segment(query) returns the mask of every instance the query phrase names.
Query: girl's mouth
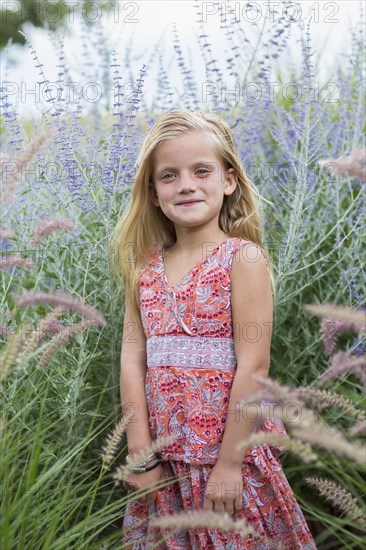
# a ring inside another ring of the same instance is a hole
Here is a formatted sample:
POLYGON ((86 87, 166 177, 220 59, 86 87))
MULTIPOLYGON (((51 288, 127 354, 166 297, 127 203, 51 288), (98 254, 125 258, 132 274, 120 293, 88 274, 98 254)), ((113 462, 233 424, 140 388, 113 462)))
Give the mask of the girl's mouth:
POLYGON ((182 203, 178 204, 178 206, 184 206, 186 207, 194 205, 199 203, 203 201, 192 201, 194 202, 190 202, 182 203))

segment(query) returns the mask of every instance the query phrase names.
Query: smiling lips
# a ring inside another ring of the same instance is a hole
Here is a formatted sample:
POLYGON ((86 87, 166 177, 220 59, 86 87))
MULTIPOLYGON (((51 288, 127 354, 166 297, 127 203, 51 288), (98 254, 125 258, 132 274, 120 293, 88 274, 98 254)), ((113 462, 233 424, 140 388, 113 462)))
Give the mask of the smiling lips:
POLYGON ((200 203, 201 202, 203 201, 200 200, 196 200, 198 201, 193 201, 178 203, 178 205, 184 206, 188 206, 200 203))

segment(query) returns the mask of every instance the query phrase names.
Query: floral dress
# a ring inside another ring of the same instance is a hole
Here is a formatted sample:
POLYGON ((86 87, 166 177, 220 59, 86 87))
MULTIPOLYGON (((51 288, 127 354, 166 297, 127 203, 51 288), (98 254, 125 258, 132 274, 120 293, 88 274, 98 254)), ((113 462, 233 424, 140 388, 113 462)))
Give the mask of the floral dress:
MULTIPOLYGON (((230 273, 234 254, 248 244, 256 244, 237 237, 227 239, 188 272, 174 288, 170 286, 164 270, 164 246, 160 244, 153 248, 139 275, 140 312, 146 337, 147 355, 146 396, 149 414, 149 427, 153 440, 162 436, 174 434, 177 439, 162 451, 164 477, 177 480, 156 491, 155 503, 147 504, 137 500, 127 503, 123 524, 122 543, 131 543, 132 550, 153 549, 235 550, 240 549, 266 550, 273 547, 268 545, 263 536, 282 544, 285 549, 312 550, 316 547, 302 512, 283 471, 279 458, 279 451, 287 450, 285 446, 264 444, 248 449, 242 463, 243 489, 241 510, 235 512, 233 520, 245 519, 262 537, 215 529, 198 528, 176 531, 151 526, 148 518, 203 508, 206 484, 217 458, 228 414, 239 414, 228 410, 230 390, 234 380, 236 368, 230 296, 230 273)), ((256 422, 254 431, 262 430, 287 435, 282 420, 261 416, 256 422)))

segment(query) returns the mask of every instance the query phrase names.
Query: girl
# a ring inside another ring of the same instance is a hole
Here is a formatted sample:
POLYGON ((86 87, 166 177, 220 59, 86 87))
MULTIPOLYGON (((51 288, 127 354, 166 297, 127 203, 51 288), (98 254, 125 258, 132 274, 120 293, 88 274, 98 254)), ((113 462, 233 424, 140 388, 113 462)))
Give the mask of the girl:
POLYGON ((143 489, 163 478, 174 480, 165 487, 147 494, 146 498, 130 502, 126 507, 123 528, 123 543, 131 549, 268 549, 268 538, 291 550, 316 548, 305 519, 285 476, 277 453, 287 447, 263 444, 244 451, 237 451, 237 444, 258 429, 286 435, 282 421, 273 419, 255 421, 252 414, 238 408, 239 402, 263 387, 252 378, 253 373, 268 375, 270 360, 273 272, 261 244, 259 207, 254 190, 241 165, 230 127, 216 115, 175 109, 163 115, 146 136, 137 162, 138 170, 127 209, 116 227, 112 242, 117 245, 126 291, 126 303, 121 361, 121 396, 123 412, 135 411, 127 430, 129 458, 159 437, 174 434, 176 440, 155 456, 137 473, 132 473, 124 484, 126 489, 143 489), (149 518, 193 509, 229 513, 236 519, 244 519, 257 531, 258 536, 240 534, 223 530, 198 528, 175 532, 151 527, 149 518), (134 264, 128 256, 132 244, 134 264))

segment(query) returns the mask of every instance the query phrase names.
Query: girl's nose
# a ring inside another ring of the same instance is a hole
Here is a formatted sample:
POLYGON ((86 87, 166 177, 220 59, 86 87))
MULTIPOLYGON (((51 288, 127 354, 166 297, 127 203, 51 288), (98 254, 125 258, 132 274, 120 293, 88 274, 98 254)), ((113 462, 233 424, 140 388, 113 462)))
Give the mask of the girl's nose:
POLYGON ((193 189, 193 191, 196 187, 196 183, 193 176, 186 174, 182 174, 179 181, 180 184, 179 187, 180 190, 189 190, 193 189))

